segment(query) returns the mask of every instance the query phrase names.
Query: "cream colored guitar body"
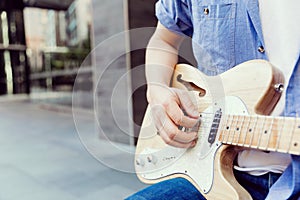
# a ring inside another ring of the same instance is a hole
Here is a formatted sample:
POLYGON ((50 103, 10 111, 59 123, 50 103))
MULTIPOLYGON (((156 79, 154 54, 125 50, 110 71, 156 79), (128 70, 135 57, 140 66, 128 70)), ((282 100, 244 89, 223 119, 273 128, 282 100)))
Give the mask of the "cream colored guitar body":
MULTIPOLYGON (((182 149, 173 147, 166 145, 160 137, 156 133, 156 128, 152 121, 149 106, 147 109, 141 129, 136 151, 136 161, 135 165, 137 174, 139 178, 142 182, 151 184, 159 182, 166 179, 177 177, 183 177, 189 180, 203 195, 207 199, 211 199, 215 200, 220 199, 251 199, 251 197, 245 189, 241 187, 235 179, 233 173, 233 160, 242 146, 252 148, 251 144, 247 145, 247 134, 234 142, 230 141, 230 138, 224 139, 224 134, 226 134, 226 123, 222 117, 228 114, 244 116, 251 115, 269 115, 274 108, 280 97, 280 84, 284 82, 282 74, 267 62, 262 60, 253 60, 242 64, 218 76, 206 76, 195 68, 184 64, 177 65, 173 76, 172 87, 178 88, 191 91, 192 96, 197 100, 198 109, 201 114, 201 124, 199 128, 199 137, 196 147, 189 149, 182 149), (212 131, 214 120, 218 122, 217 132, 212 131)), ((299 142, 300 138, 296 137, 294 143, 299 142)), ((280 151, 282 149, 278 148, 274 150, 280 151)), ((298 145, 297 149, 292 149, 298 152, 298 145)), ((263 135, 260 139, 264 139, 263 135)))

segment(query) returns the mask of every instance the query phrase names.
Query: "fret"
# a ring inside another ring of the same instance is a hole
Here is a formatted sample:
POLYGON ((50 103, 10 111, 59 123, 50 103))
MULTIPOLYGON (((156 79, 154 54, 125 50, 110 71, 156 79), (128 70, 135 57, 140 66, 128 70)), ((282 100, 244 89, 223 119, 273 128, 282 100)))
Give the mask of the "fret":
POLYGON ((256 116, 256 120, 254 125, 253 123, 253 131, 251 135, 251 139, 250 146, 252 148, 257 148, 259 143, 259 137, 261 129, 262 129, 261 126, 262 123, 261 122, 262 117, 260 116, 256 116))
POLYGON ((235 131, 237 127, 238 120, 238 116, 234 115, 232 117, 233 120, 232 121, 231 129, 230 127, 229 134, 227 144, 233 144, 233 142, 235 135, 235 131))
POLYGON ((289 150, 286 152, 290 152, 290 150, 292 142, 293 137, 296 127, 295 127, 297 123, 296 118, 294 118, 292 128, 290 139, 288 149, 289 150))
POLYGON ((228 116, 226 115, 227 116, 223 116, 221 119, 221 130, 220 128, 221 132, 219 137, 219 141, 223 142, 223 144, 225 140, 226 128, 226 127, 228 123, 228 116))
POLYGON ((270 150, 270 142, 272 138, 273 140, 273 134, 272 130, 273 130, 274 121, 275 117, 271 117, 271 123, 269 129, 268 142, 267 149, 270 150))
POLYGON ((232 140, 232 144, 235 145, 237 145, 239 140, 240 135, 240 131, 242 123, 241 119, 242 117, 243 116, 238 116, 237 114, 236 119, 236 123, 233 131, 234 133, 232 140))
POLYGON ((229 118, 229 123, 227 125, 226 129, 227 131, 226 132, 227 136, 226 134, 227 138, 226 136, 226 142, 224 143, 228 144, 230 139, 230 135, 233 122, 233 115, 230 115, 229 118))
POLYGON ((261 124, 259 126, 259 130, 257 134, 258 136, 257 144, 257 148, 260 148, 261 140, 264 130, 264 126, 266 119, 265 115, 264 117, 263 115, 260 120, 261 124))
POLYGON ((295 123, 294 131, 292 136, 291 145, 290 143, 289 153, 292 154, 300 155, 300 119, 298 118, 296 118, 295 123))
POLYGON ((277 118, 273 118, 272 123, 272 125, 270 131, 269 139, 268 144, 268 149, 266 150, 272 151, 276 151, 279 143, 280 132, 282 131, 283 123, 283 122, 282 118, 281 118, 275 117, 277 118))
POLYGON ((219 139, 222 143, 247 147, 253 148, 257 148, 263 150, 275 151, 299 155, 300 153, 300 118, 275 117, 255 115, 251 116, 239 115, 226 115, 221 120, 222 125, 221 132, 219 136, 219 139))
POLYGON ((292 118, 285 118, 283 128, 281 134, 280 140, 279 142, 278 149, 276 149, 280 152, 287 153, 288 151, 291 139, 293 130, 294 119, 292 118))
POLYGON ((249 117, 244 115, 241 115, 240 118, 241 118, 240 122, 240 126, 239 124, 240 128, 239 133, 237 141, 237 145, 242 146, 244 145, 244 141, 246 132, 245 131, 245 127, 248 123, 249 119, 249 117))
POLYGON ((268 149, 268 146, 271 133, 271 127, 273 123, 273 119, 275 118, 272 117, 264 117, 265 119, 264 118, 264 123, 262 127, 262 130, 260 134, 259 149, 266 150, 268 149))
POLYGON ((251 117, 247 116, 247 118, 245 115, 246 120, 245 120, 243 128, 242 126, 241 134, 242 132, 241 138, 243 138, 242 145, 243 146, 245 146, 247 137, 247 133, 249 132, 249 128, 251 120, 251 117))
POLYGON ((241 115, 240 118, 240 123, 238 124, 239 128, 237 140, 236 141, 237 145, 242 146, 243 144, 243 139, 244 139, 242 131, 243 131, 243 128, 245 124, 244 125, 245 121, 245 118, 247 118, 243 115, 241 115))
POLYGON ((246 137, 244 141, 244 146, 246 147, 250 147, 252 143, 253 137, 256 125, 258 116, 254 115, 256 116, 250 116, 249 119, 249 124, 247 128, 247 132, 246 137))
POLYGON ((278 134, 277 141, 275 151, 278 151, 279 147, 280 141, 282 134, 285 122, 284 124, 285 120, 285 118, 281 118, 277 120, 282 123, 279 125, 281 126, 278 125, 278 131, 277 136, 278 134), (280 130, 279 128, 280 127, 280 130))
POLYGON ((233 126, 232 127, 233 119, 233 115, 228 115, 229 117, 229 122, 226 127, 226 133, 227 135, 226 142, 224 143, 228 144, 229 143, 230 133, 233 126))

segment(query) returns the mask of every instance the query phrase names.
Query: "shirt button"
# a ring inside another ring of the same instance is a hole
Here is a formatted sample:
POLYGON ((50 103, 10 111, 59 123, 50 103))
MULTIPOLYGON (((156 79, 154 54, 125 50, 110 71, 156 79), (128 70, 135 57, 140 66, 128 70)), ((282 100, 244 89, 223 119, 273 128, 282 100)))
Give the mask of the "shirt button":
POLYGON ((209 9, 208 8, 204 8, 203 12, 204 12, 205 15, 208 15, 209 13, 209 9))
POLYGON ((261 47, 258 47, 258 51, 261 53, 264 53, 265 51, 264 47, 263 46, 259 46, 261 47))

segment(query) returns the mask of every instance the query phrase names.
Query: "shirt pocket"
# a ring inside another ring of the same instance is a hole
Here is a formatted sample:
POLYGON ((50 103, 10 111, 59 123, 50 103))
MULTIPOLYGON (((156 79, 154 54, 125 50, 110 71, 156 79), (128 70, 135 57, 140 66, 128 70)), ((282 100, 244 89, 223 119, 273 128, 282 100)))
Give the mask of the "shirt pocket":
POLYGON ((214 75, 225 71, 234 66, 235 62, 234 38, 235 30, 236 7, 236 3, 228 3, 222 4, 197 5, 193 7, 194 27, 194 31, 193 36, 194 40, 197 44, 199 49, 194 52, 204 52, 205 56, 209 58, 203 59, 206 63, 201 63, 201 55, 196 55, 194 56, 199 57, 198 62, 200 68, 204 68, 202 70, 208 74, 214 75))

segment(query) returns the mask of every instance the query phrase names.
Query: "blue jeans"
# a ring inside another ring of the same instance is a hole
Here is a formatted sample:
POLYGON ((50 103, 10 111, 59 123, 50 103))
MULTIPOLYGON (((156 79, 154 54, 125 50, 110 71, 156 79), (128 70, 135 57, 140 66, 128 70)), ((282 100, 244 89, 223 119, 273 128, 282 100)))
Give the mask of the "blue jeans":
MULTIPOLYGON (((125 199, 128 200, 186 200, 206 200, 201 194, 190 182, 183 178, 173 178, 175 179, 166 180, 148 187, 125 199)), ((265 199, 268 193, 269 189, 273 184, 279 178, 280 174, 270 173, 266 174, 262 176, 253 176, 248 174, 244 172, 236 171, 234 169, 235 176, 237 180, 251 195, 254 200, 261 200, 265 199)))

